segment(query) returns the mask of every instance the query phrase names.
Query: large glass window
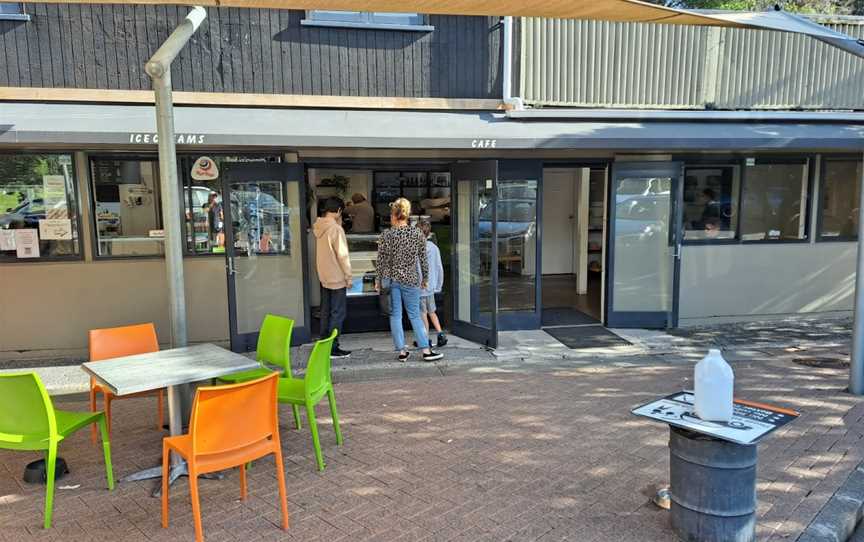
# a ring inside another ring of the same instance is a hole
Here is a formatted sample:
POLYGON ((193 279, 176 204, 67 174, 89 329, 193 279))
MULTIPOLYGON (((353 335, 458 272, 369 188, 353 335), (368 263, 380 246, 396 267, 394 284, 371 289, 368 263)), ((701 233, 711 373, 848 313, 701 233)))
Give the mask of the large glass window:
POLYGON ((740 188, 739 167, 730 165, 686 166, 683 195, 683 228, 685 240, 735 239, 738 223, 738 207, 740 188))
POLYGON ((759 163, 745 168, 743 193, 741 205, 741 239, 745 241, 767 241, 802 240, 807 238, 807 217, 808 187, 807 161, 792 163, 759 163))
POLYGON ((80 252, 77 221, 78 213, 72 159, 68 154, 12 154, 0 156, 0 260, 11 261, 45 258, 79 257, 80 252))
POLYGON ((862 163, 859 159, 847 158, 824 158, 822 164, 821 202, 820 239, 842 239, 853 240, 857 238, 860 193, 862 178, 862 163))
POLYGON ((113 158, 95 158, 91 160, 91 172, 94 214, 98 256, 148 256, 164 254, 164 240, 162 236, 162 220, 158 187, 159 181, 158 164, 154 158, 113 158))

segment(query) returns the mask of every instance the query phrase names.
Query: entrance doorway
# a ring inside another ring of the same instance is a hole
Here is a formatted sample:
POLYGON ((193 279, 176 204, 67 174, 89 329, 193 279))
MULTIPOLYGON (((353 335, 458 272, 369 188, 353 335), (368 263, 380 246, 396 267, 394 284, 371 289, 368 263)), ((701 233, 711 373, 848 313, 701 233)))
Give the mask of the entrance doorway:
POLYGON ((603 321, 604 250, 606 219, 606 167, 569 167, 565 168, 543 168, 542 220, 543 226, 542 251, 542 326, 598 325, 603 321))
POLYGON ((302 237, 303 167, 295 164, 265 162, 226 164, 222 180, 222 208, 220 214, 224 221, 225 249, 228 286, 229 324, 232 350, 239 352, 255 350, 261 323, 267 313, 290 315, 296 321, 293 336, 296 341, 308 340, 308 312, 305 297, 303 263, 304 259, 302 237))

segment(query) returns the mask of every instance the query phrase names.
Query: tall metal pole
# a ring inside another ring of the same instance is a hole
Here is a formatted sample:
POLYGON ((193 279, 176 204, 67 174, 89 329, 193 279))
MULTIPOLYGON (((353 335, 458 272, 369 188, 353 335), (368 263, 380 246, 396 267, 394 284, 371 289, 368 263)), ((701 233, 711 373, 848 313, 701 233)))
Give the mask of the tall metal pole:
MULTIPOLYGON (((171 327, 171 343, 173 347, 182 347, 188 344, 183 259, 183 241, 185 229, 180 220, 181 201, 177 168, 171 75, 171 63, 206 17, 206 11, 201 7, 194 7, 145 65, 145 71, 151 78, 155 96, 161 195, 164 224, 164 247, 169 300, 169 312, 171 327)), ((191 395, 189 385, 168 387, 169 410, 172 414, 169 421, 171 435, 181 434, 183 421, 188 419, 188 412, 191 408, 191 395)))
POLYGON ((856 395, 864 395, 864 251, 861 244, 864 240, 864 171, 862 171, 862 178, 858 179, 859 186, 858 231, 856 277, 855 288, 853 334, 849 381, 849 391, 856 395))

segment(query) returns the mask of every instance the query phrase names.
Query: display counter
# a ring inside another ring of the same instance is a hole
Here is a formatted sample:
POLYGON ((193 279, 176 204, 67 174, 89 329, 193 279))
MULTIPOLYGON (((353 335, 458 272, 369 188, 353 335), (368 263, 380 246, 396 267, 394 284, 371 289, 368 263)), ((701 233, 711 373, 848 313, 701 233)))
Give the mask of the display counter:
POLYGON ((352 269, 352 285, 346 294, 350 297, 372 296, 376 295, 374 288, 376 273, 376 265, 378 245, 378 234, 347 234, 347 239, 352 269))

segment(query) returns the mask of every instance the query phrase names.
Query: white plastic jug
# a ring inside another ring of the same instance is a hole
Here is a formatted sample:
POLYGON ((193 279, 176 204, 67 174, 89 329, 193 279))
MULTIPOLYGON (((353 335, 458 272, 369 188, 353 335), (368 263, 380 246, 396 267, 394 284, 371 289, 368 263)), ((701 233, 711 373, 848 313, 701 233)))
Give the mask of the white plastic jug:
POLYGON ((733 410, 733 399, 734 377, 732 368, 725 360, 718 349, 710 349, 708 353, 695 367, 694 376, 695 385, 694 392, 695 413, 699 418, 706 421, 727 422, 731 421, 733 410))

